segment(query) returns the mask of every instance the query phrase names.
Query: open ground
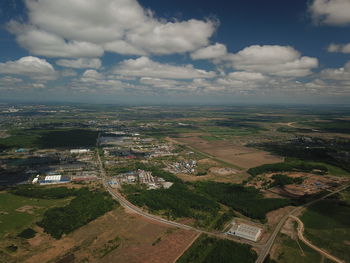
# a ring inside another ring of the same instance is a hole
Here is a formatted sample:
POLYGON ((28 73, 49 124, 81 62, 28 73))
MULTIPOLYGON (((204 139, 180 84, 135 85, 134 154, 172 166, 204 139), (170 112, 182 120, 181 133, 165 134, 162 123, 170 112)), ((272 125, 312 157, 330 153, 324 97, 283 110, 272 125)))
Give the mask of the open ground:
POLYGON ((223 161, 245 169, 247 169, 258 166, 263 164, 278 163, 283 161, 283 158, 273 155, 267 152, 252 148, 250 148, 227 141, 207 141, 197 137, 179 137, 181 138, 176 138, 176 140, 200 151, 214 156, 223 161))

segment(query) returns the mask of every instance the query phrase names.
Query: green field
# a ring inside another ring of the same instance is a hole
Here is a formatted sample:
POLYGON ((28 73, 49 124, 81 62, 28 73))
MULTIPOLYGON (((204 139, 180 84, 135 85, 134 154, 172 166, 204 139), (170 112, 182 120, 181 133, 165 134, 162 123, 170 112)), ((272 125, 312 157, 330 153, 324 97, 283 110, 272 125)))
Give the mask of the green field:
POLYGON ((4 192, 0 192, 0 238, 7 234, 16 235, 25 229, 29 227, 34 223, 40 219, 46 210, 53 207, 62 206, 66 205, 71 199, 70 198, 55 200, 49 200, 33 198, 19 196, 11 194, 4 192), (29 212, 20 212, 15 210, 21 208, 25 206, 30 206, 34 208, 27 211, 29 212))
POLYGON ((255 262, 257 257, 256 253, 252 250, 250 246, 245 244, 236 243, 232 241, 218 239, 204 235, 201 235, 193 244, 175 263, 251 263, 255 262))
POLYGON ((350 240, 350 204, 349 200, 341 199, 343 200, 333 199, 319 201, 306 210, 300 219, 304 222, 305 228, 305 236, 315 245, 328 251, 333 255, 350 263, 350 252, 349 248, 350 240))
POLYGON ((277 238, 275 248, 276 246, 276 251, 274 252, 274 256, 273 260, 279 263, 317 263, 321 262, 321 255, 300 241, 294 240, 288 236, 284 234, 280 234, 277 238))

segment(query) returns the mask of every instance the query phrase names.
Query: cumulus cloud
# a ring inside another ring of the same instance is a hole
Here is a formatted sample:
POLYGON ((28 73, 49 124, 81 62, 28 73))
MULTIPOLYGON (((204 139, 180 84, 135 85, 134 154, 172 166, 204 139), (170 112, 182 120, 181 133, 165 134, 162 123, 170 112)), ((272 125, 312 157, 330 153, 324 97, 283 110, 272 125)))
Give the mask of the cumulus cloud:
POLYGON ((226 55, 227 55, 227 49, 225 45, 218 43, 216 43, 216 44, 205 47, 198 50, 192 53, 191 54, 191 58, 196 60, 199 59, 219 59, 226 55))
POLYGON ((79 59, 71 59, 73 60, 65 59, 58 60, 57 59, 56 64, 61 66, 63 67, 76 68, 92 68, 97 69, 101 67, 101 60, 96 58, 90 59, 85 58, 81 58, 79 59))
POLYGON ((19 44, 23 47, 29 50, 32 54, 50 57, 94 57, 101 56, 104 52, 103 48, 96 44, 84 41, 68 40, 68 41, 61 37, 52 33, 42 30, 38 29, 33 26, 28 26, 20 24, 12 20, 8 25, 8 27, 11 32, 16 34, 16 39, 19 44))
POLYGON ((331 69, 325 69, 320 72, 320 76, 322 79, 336 81, 349 81, 350 83, 350 61, 343 66, 343 67, 331 69))
POLYGON ((350 43, 346 44, 333 44, 329 45, 327 50, 330 52, 337 52, 346 53, 350 53, 350 43))
POLYGON ((276 76, 289 77, 302 77, 312 74, 311 69, 318 67, 318 59, 304 56, 302 57, 300 53, 292 47, 288 46, 268 45, 261 46, 259 45, 253 45, 248 47, 247 47, 235 54, 228 55, 228 60, 231 61, 233 67, 238 70, 242 70, 250 72, 257 72, 276 76))
POLYGON ((150 54, 166 54, 190 52, 207 45, 216 28, 216 22, 209 20, 204 21, 193 19, 185 21, 166 21, 162 19, 157 19, 150 10, 145 9, 135 0, 26 0, 29 20, 27 24, 21 24, 15 21, 11 21, 8 26, 9 30, 15 34, 19 44, 34 54, 52 57, 94 57, 101 56, 105 50, 121 54, 145 55, 150 54))
POLYGON ((209 78, 215 77, 216 73, 212 71, 207 71, 199 69, 194 68, 193 65, 176 66, 169 64, 164 64, 154 61, 147 57, 143 57, 145 56, 135 59, 130 59, 122 61, 113 71, 115 74, 127 76, 146 77, 158 78, 179 79, 209 78))
POLYGON ((232 72, 225 76, 221 77, 216 80, 217 83, 227 88, 227 89, 242 90, 249 90, 254 89, 263 88, 265 84, 269 81, 269 78, 260 73, 239 71, 235 71, 237 72, 232 72))
POLYGON ((345 25, 350 24, 350 0, 314 0, 309 7, 309 12, 310 10, 313 20, 317 23, 332 25, 345 25))
POLYGON ((36 80, 43 80, 43 81, 56 79, 58 75, 53 66, 44 59, 39 58, 31 56, 26 56, 28 57, 23 57, 18 60, 14 61, 9 61, 4 63, 0 63, 0 74, 7 74, 24 75, 36 80))

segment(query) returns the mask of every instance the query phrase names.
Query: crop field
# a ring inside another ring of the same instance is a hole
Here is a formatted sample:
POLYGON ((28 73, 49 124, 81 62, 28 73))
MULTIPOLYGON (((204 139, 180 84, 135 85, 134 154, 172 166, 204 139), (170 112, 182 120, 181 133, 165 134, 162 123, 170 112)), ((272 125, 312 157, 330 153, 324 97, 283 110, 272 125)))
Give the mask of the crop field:
POLYGON ((247 169, 264 164, 278 163, 283 161, 283 158, 273 155, 267 152, 255 149, 233 144, 226 141, 207 141, 197 137, 180 137, 182 138, 177 138, 177 140, 203 152, 209 154, 218 158, 219 159, 232 164, 239 167, 247 169))

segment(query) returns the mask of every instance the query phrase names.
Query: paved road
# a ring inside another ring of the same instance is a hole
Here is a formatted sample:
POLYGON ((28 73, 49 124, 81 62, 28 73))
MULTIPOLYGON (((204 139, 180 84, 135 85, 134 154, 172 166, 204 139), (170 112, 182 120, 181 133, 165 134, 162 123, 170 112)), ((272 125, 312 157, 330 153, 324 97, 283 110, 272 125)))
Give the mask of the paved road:
POLYGON ((295 208, 288 214, 283 217, 280 221, 271 235, 268 241, 267 241, 259 255, 258 260, 257 258, 256 263, 263 263, 270 251, 279 232, 283 226, 285 222, 289 216, 292 216, 298 212, 299 212, 304 208, 331 196, 344 190, 350 187, 350 183, 346 185, 341 187, 324 196, 320 198, 295 208))
POLYGON ((118 189, 113 188, 108 184, 105 171, 103 167, 101 159, 97 152, 97 157, 99 164, 100 172, 102 179, 103 184, 105 188, 111 195, 115 199, 124 207, 144 217, 153 221, 175 227, 187 230, 191 230, 196 232, 205 234, 219 238, 232 240, 236 242, 248 244, 261 250, 262 245, 256 243, 251 241, 232 236, 225 233, 219 232, 213 232, 207 231, 176 222, 164 219, 164 218, 151 214, 134 205, 123 197, 119 192, 118 189))
POLYGON ((345 263, 345 262, 333 256, 327 252, 321 249, 314 245, 303 236, 304 230, 304 225, 302 221, 297 217, 292 215, 288 216, 298 222, 298 229, 297 227, 298 232, 298 236, 300 240, 302 240, 305 244, 318 252, 331 260, 338 263, 345 263))
POLYGON ((320 198, 298 207, 294 208, 290 213, 286 215, 280 220, 275 229, 271 235, 268 241, 263 245, 258 244, 244 239, 237 238, 233 236, 223 233, 206 231, 199 229, 183 224, 168 220, 148 213, 136 206, 131 203, 122 196, 117 189, 114 189, 109 186, 106 180, 106 174, 99 154, 97 151, 97 158, 99 163, 101 176, 103 184, 106 190, 124 207, 144 217, 157 222, 187 230, 190 230, 209 235, 224 239, 228 239, 233 240, 236 242, 245 243, 250 245, 256 248, 260 249, 259 256, 255 263, 263 263, 270 251, 279 232, 283 226, 288 217, 298 212, 304 208, 324 199, 335 194, 344 190, 350 186, 350 184, 344 186, 335 190, 328 194, 320 198))

